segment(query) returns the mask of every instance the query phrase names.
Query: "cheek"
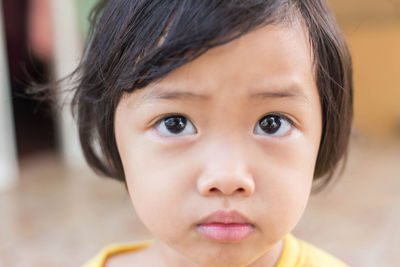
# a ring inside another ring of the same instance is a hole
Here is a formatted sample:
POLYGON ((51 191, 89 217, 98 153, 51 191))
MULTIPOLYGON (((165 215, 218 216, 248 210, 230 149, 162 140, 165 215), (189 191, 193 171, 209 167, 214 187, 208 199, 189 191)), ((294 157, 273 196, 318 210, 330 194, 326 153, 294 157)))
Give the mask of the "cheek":
POLYGON ((167 154, 158 153, 156 146, 149 143, 140 130, 131 126, 127 126, 127 121, 131 121, 127 111, 123 105, 117 111, 116 115, 115 132, 117 144, 124 171, 129 192, 134 206, 139 216, 144 221, 149 221, 154 214, 161 216, 168 205, 176 200, 174 194, 167 194, 172 186, 179 190, 175 184, 178 177, 173 177, 172 173, 174 166, 167 154))
POLYGON ((280 179, 278 180, 284 184, 290 180, 290 184, 294 184, 301 189, 308 188, 312 182, 314 169, 319 147, 319 140, 318 136, 307 136, 298 131, 294 133, 288 140, 277 142, 271 142, 261 143, 260 154, 255 157, 262 160, 257 161, 263 170, 264 173, 274 179, 280 179))
POLYGON ((172 236, 172 229, 164 225, 173 225, 175 218, 185 219, 178 213, 182 210, 191 210, 183 206, 189 205, 188 201, 190 193, 193 189, 188 178, 189 172, 183 169, 185 165, 179 162, 182 160, 172 156, 167 156, 161 153, 154 153, 152 147, 148 145, 144 147, 145 142, 136 142, 129 147, 135 147, 135 149, 127 149, 121 152, 121 157, 124 167, 128 188, 133 205, 139 217, 151 232, 158 237, 172 236))
POLYGON ((262 153, 257 159, 264 158, 263 162, 257 170, 257 187, 259 191, 258 197, 260 197, 259 203, 263 203, 261 217, 257 220, 271 223, 267 227, 276 231, 276 236, 279 236, 292 230, 302 215, 307 203, 311 188, 313 177, 313 172, 318 149, 318 139, 308 139, 303 135, 300 134, 289 142, 274 145, 264 146, 262 153))
POLYGON ((282 167, 275 172, 270 171, 272 178, 259 182, 260 194, 259 194, 262 199, 259 203, 262 203, 263 211, 262 216, 269 219, 259 218, 259 221, 263 221, 271 223, 267 227, 267 228, 276 230, 275 236, 281 236, 291 231, 292 229, 297 223, 303 213, 308 201, 309 193, 310 195, 312 177, 310 173, 282 167))
POLYGON ((311 186, 310 178, 303 173, 289 169, 282 169, 270 173, 274 177, 258 183, 260 191, 258 195, 260 199, 258 200, 256 221, 260 223, 260 228, 264 233, 265 239, 273 243, 277 241, 288 233, 292 231, 300 219, 307 204, 311 186))

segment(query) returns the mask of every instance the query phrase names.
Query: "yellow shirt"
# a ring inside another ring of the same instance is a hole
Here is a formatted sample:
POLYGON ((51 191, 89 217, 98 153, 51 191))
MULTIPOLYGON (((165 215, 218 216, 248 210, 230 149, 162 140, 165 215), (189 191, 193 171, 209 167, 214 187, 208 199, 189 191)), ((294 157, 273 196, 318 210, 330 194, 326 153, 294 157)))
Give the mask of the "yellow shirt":
MULTIPOLYGON (((347 265, 332 256, 321 250, 305 242, 300 240, 289 234, 285 237, 283 249, 279 260, 276 267, 348 267, 347 265)), ((103 267, 108 257, 120 253, 129 252, 145 248, 151 245, 153 241, 149 240, 147 241, 124 245, 112 245, 106 248, 95 257, 82 267, 103 267)))

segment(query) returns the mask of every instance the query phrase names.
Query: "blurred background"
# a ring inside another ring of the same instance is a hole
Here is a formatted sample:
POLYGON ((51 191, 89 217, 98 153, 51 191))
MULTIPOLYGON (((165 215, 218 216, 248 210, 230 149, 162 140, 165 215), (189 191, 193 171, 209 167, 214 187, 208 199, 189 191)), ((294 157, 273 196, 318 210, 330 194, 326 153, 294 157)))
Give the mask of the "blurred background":
MULTIPOLYGON (((0 5, 0 266, 79 266, 109 243, 145 239, 151 237, 136 216, 123 185, 108 179, 99 178, 86 168, 76 140, 76 130, 68 109, 54 109, 48 103, 35 100, 23 94, 29 81, 46 82, 62 77, 71 72, 77 64, 88 26, 86 16, 96 0, 1 0, 0 5)), ((336 255, 353 266, 398 266, 400 242, 400 139, 400 0, 329 0, 349 43, 354 62, 355 104, 354 132, 351 141, 347 168, 340 179, 325 190, 312 196, 304 216, 294 231, 296 235, 336 255)))

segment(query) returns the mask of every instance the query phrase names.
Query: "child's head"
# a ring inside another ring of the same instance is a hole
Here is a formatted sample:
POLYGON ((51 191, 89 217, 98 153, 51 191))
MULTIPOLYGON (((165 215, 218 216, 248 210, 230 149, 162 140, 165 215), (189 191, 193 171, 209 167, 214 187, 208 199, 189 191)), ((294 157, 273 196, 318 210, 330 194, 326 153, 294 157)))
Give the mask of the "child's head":
POLYGON ((192 261, 205 266, 229 266, 250 264, 278 243, 297 223, 305 207, 313 180, 329 178, 346 149, 351 125, 352 109, 351 63, 344 40, 330 12, 321 0, 251 0, 201 1, 189 0, 169 1, 109 0, 99 12, 81 67, 81 80, 74 98, 83 148, 89 163, 102 173, 125 182, 139 217, 157 238, 192 261), (204 217, 218 210, 236 210, 245 215, 249 224, 234 234, 226 233, 203 227, 204 217))

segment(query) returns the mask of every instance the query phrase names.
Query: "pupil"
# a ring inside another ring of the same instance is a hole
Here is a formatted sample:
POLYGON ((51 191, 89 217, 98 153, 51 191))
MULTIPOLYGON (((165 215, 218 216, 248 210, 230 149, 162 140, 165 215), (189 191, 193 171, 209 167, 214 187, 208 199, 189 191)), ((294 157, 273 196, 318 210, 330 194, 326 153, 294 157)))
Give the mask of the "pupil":
POLYGON ((276 116, 266 116, 261 120, 260 125, 261 129, 266 132, 272 134, 278 131, 281 125, 280 117, 276 116))
POLYGON ((183 117, 181 116, 175 116, 167 119, 165 119, 165 125, 168 130, 173 133, 178 133, 182 131, 185 128, 187 120, 183 117))

